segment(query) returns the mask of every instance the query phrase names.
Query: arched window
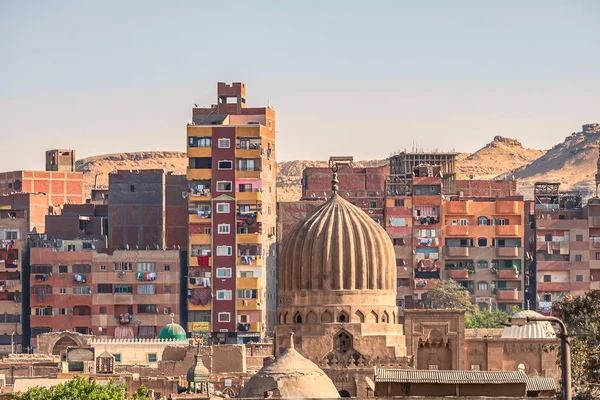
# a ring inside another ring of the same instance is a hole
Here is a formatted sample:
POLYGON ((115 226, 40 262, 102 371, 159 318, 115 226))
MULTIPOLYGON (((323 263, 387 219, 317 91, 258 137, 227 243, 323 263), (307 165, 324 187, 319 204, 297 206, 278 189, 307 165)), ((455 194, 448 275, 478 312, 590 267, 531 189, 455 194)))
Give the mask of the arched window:
POLYGON ((338 316, 338 322, 345 323, 349 322, 349 318, 348 314, 342 311, 338 316))
POLYGON ((344 330, 340 330, 334 338, 334 350, 343 354, 352 349, 352 337, 349 333, 344 330))
POLYGON ((477 239, 478 247, 487 247, 488 241, 488 239, 484 237, 482 237, 477 239))
POLYGON ((302 323, 302 317, 298 312, 295 316, 294 321, 295 319, 295 323, 300 324, 302 323))
POLYGON ((478 281, 478 290, 481 291, 487 291, 488 289, 488 282, 484 281, 480 281, 479 283, 478 281))
POLYGON ((481 217, 478 217, 478 225, 489 225, 489 218, 483 216, 479 216, 481 217))
POLYGON ((479 262, 478 260, 477 267, 479 269, 487 269, 488 267, 488 262, 485 260, 480 260, 479 262))

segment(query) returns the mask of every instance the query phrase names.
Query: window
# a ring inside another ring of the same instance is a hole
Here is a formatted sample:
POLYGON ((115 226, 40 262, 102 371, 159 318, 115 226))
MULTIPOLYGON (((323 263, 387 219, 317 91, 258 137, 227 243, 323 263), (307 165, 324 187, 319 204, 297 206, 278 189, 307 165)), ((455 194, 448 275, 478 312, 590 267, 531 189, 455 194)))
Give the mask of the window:
POLYGON ((218 313, 218 322, 230 322, 230 313, 228 312, 222 312, 218 313))
POLYGON ((189 139, 189 147, 201 147, 205 148, 212 147, 212 138, 210 137, 196 137, 190 136, 189 139))
POLYGON ((239 315, 238 317, 239 323, 250 323, 250 316, 248 315, 239 315))
POLYGON ((229 234, 230 232, 230 224, 218 224, 218 233, 221 234, 229 234))
POLYGON ((59 294, 66 294, 66 288, 59 288, 59 294))
POLYGON ((164 271, 170 271, 170 265, 164 265, 164 271))
POLYGON ((219 138, 218 141, 218 148, 230 148, 230 139, 228 138, 219 138))
POLYGON ((404 205, 404 201, 403 199, 401 200, 396 200, 394 201, 394 205, 397 207, 403 207, 404 205))
POLYGON ((228 203, 217 203, 217 213, 229 213, 230 211, 230 204, 228 203))
POLYGON ((217 268, 217 277, 220 278, 231 278, 232 276, 232 269, 230 268, 217 268))
POLYGON ((232 168, 232 161, 228 160, 219 160, 218 163, 218 169, 221 170, 231 170, 232 168))
POLYGON ((454 226, 458 225, 458 220, 454 219, 451 221, 451 225, 454 226))
POLYGON ((68 266, 59 266, 59 273, 68 273, 68 266))
POLYGON ((468 226, 469 224, 469 223, 468 219, 462 218, 460 220, 460 225, 463 226, 468 226))
POLYGON ((121 354, 119 353, 115 353, 113 354, 114 358, 114 361, 120 363, 121 361, 121 354))
POLYGON ((390 225, 395 227, 400 226, 406 226, 406 220, 407 219, 403 218, 392 217, 390 223, 391 221, 390 225))
POLYGON ((583 236, 582 234, 578 234, 577 236, 576 234, 576 241, 583 241, 583 236))
POLYGON ((141 262, 137 263, 137 272, 156 272, 156 263, 154 262, 141 262))
POLYGON ((500 218, 496 220, 496 224, 499 225, 509 225, 509 220, 504 218, 500 218))
POLYGON ((90 295, 91 293, 91 287, 89 286, 80 286, 76 287, 73 287, 72 290, 74 295, 90 295))
POLYGON ((76 264, 72 265, 72 273, 77 274, 82 274, 91 273, 91 265, 87 264, 76 264))
POLYGON ((241 271, 240 273, 240 277, 243 278, 253 278, 254 276, 254 272, 252 271, 241 271))
POLYGON ((551 242, 552 240, 552 235, 551 233, 547 233, 546 235, 545 233, 545 241, 547 242, 551 242))
POLYGON ((581 254, 577 254, 576 256, 575 254, 575 261, 582 261, 583 257, 581 254))
POLYGON ((203 229, 203 233, 208 235, 211 234, 211 229, 210 227, 206 227, 203 229))
POLYGON ((377 208, 377 202, 375 201, 370 201, 369 204, 370 204, 370 208, 377 208))
POLYGON ((154 304, 138 304, 137 307, 137 312, 141 314, 156 314, 158 311, 157 306, 154 304))
POLYGON ((552 296, 549 294, 544 294, 543 297, 544 301, 547 302, 551 302, 552 300, 552 296))
POLYGON ((487 247, 487 242, 488 242, 487 238, 478 238, 478 247, 487 247))
POLYGON ((231 256, 232 254, 232 247, 230 246, 217 246, 216 255, 219 256, 231 256))
POLYGON ((230 181, 218 181, 217 184, 217 191, 220 192, 231 192, 232 190, 232 182, 230 181))
POLYGON ((257 299, 258 297, 258 290, 254 289, 238 289, 237 292, 237 297, 240 299, 257 299))
POLYGON ((139 294, 147 294, 145 295, 152 294, 156 294, 156 285, 154 284, 140 284, 136 285, 136 293, 139 294))
POLYGON ((129 284, 125 284, 123 285, 115 285, 114 288, 114 293, 117 294, 132 294, 133 292, 133 285, 129 284))
POLYGON ((551 275, 543 275, 543 282, 551 282, 551 275))
POLYGON ((231 290, 217 290, 216 293, 217 300, 231 300, 232 298, 232 294, 231 290))
POLYGON ((576 282, 583 282, 583 275, 576 275, 576 282))
POLYGON ((478 217, 478 225, 489 225, 489 219, 486 217, 481 216, 483 217, 478 217))
POLYGON ((488 267, 488 262, 485 260, 480 260, 479 262, 478 260, 477 267, 479 269, 487 269, 488 267))
POLYGON ((157 354, 155 353, 149 353, 147 356, 147 361, 150 362, 157 362, 157 354))
POLYGON ((107 308, 105 307, 100 307, 99 312, 100 310, 100 314, 106 314, 107 312, 107 308))
POLYGON ((113 292, 113 285, 111 284, 99 284, 98 283, 97 288, 98 293, 107 293, 112 294, 113 292))
POLYGON ((92 243, 90 242, 83 242, 82 245, 82 249, 93 249, 94 247, 92 243))
POLYGON ((133 269, 133 265, 132 263, 122 262, 115 262, 114 265, 114 271, 132 271, 133 269))
POLYGON ((130 192, 135 192, 135 185, 130 185, 130 192))
POLYGON ((489 283, 481 281, 483 282, 478 282, 478 290, 481 291, 487 291, 488 289, 488 284, 489 283))
POLYGON ((100 268, 101 271, 105 271, 107 270, 107 266, 105 265, 101 265, 100 268))
POLYGON ((243 171, 254 171, 259 169, 255 167, 255 160, 253 159, 238 159, 238 170, 243 171))

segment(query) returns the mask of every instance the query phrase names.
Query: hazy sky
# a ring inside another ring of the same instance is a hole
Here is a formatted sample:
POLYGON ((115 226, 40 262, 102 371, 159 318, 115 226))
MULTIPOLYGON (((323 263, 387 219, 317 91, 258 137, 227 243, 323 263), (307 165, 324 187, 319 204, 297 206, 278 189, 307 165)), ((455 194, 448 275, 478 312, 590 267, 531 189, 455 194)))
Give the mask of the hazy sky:
POLYGON ((185 150, 185 128, 194 102, 207 107, 216 100, 216 81, 245 81, 248 106, 265 106, 269 100, 277 111, 277 160, 325 159, 330 155, 355 155, 355 159, 384 158, 396 149, 411 148, 414 139, 424 149, 474 151, 498 135, 517 138, 527 147, 549 148, 588 122, 600 122, 600 3, 596 1, 346 1, 107 1, 44 1, 0 0, 0 134, 2 138, 0 170, 43 168, 44 150, 52 148, 75 148, 79 157, 127 151, 185 150))

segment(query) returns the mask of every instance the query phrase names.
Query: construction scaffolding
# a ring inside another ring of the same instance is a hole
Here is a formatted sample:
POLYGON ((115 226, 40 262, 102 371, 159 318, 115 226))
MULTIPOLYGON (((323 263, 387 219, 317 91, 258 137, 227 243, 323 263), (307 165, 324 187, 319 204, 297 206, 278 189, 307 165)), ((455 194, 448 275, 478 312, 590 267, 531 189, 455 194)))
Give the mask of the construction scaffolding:
POLYGON ((386 191, 388 195, 397 196, 410 194, 412 190, 412 178, 416 167, 422 166, 439 167, 442 180, 442 193, 447 194, 455 194, 456 164, 456 153, 442 153, 436 152, 432 153, 418 152, 407 153, 406 151, 389 157, 390 165, 390 175, 387 180, 386 185, 386 191))

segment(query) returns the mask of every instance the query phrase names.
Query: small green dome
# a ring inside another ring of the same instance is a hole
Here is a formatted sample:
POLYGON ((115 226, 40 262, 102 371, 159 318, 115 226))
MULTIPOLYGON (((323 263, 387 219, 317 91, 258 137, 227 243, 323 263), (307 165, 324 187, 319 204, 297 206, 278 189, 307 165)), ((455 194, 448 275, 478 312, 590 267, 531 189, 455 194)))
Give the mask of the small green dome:
POLYGON ((184 340, 187 338, 187 334, 184 328, 180 325, 174 322, 174 314, 171 314, 171 322, 163 327, 159 333, 158 338, 164 340, 184 340))

